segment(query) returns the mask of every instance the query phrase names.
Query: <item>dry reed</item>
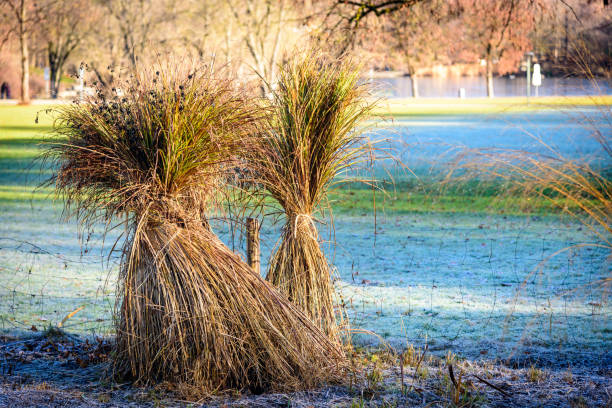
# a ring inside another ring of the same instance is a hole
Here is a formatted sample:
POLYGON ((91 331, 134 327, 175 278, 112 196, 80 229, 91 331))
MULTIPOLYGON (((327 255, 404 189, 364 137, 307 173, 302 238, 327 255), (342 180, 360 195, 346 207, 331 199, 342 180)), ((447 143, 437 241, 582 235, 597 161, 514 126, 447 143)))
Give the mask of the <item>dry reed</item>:
POLYGON ((249 146, 249 140, 262 116, 262 110, 234 87, 234 82, 209 69, 191 71, 161 64, 160 69, 138 74, 112 93, 102 92, 87 102, 59 108, 56 131, 62 137, 50 146, 46 156, 57 164, 57 174, 51 181, 65 201, 67 215, 75 215, 85 229, 103 222, 107 231, 124 223, 128 232, 124 241, 117 296, 117 348, 114 361, 116 374, 145 383, 163 381, 174 383, 198 395, 231 389, 258 391, 306 388, 338 379, 344 364, 343 352, 299 310, 220 241, 208 225, 207 214, 215 208, 217 198, 242 149, 249 146))
MULTIPOLYGON (((464 173, 458 178, 489 177, 510 182, 511 187, 507 194, 516 194, 525 198, 526 203, 533 195, 548 200, 561 211, 572 216, 588 228, 599 241, 588 245, 606 248, 612 253, 612 183, 610 179, 612 158, 612 148, 610 144, 610 136, 612 129, 610 110, 609 106, 600 106, 601 122, 585 120, 591 136, 601 148, 590 157, 580 158, 567 157, 557 148, 535 135, 530 135, 540 147, 543 152, 533 152, 500 148, 486 149, 465 149, 456 159, 453 172, 464 173)), ((601 286, 606 294, 612 277, 606 277, 590 284, 601 286)))
POLYGON ((454 160, 452 170, 447 176, 447 180, 478 177, 484 175, 495 179, 508 181, 511 186, 509 193, 522 195, 527 199, 534 195, 551 201, 553 205, 584 223, 608 248, 612 249, 612 183, 610 179, 612 158, 612 148, 610 136, 612 132, 612 110, 607 105, 596 105, 598 119, 582 116, 579 121, 599 148, 587 157, 567 157, 560 149, 539 136, 525 132, 539 148, 540 152, 503 148, 463 149, 454 160), (454 176, 455 172, 461 175, 454 176))
POLYGON ((310 316, 316 324, 333 339, 341 338, 336 318, 341 315, 335 303, 331 268, 320 247, 315 217, 331 186, 340 181, 337 177, 368 155, 367 144, 363 143, 361 126, 373 107, 366 99, 369 94, 367 85, 359 85, 360 69, 350 60, 332 60, 319 53, 311 51, 296 56, 280 67, 277 88, 273 91, 272 114, 262 135, 248 157, 257 181, 284 209, 286 220, 280 243, 271 258, 267 278, 310 316))

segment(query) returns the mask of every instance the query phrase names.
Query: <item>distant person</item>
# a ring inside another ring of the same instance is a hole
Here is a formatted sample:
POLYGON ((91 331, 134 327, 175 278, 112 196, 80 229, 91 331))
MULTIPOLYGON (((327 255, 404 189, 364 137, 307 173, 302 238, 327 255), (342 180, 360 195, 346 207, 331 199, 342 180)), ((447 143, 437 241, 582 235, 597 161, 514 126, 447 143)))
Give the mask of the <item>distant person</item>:
POLYGON ((10 87, 9 85, 5 80, 0 87, 0 99, 10 99, 10 87))

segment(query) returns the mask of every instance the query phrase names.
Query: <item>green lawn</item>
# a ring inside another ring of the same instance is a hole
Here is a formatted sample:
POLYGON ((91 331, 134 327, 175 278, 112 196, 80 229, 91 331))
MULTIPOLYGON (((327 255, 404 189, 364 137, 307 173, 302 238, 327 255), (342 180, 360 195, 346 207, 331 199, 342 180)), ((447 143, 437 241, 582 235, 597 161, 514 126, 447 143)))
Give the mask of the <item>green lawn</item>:
POLYGON ((44 141, 50 133, 52 129, 52 116, 45 112, 48 106, 0 106, 0 165, 5 160, 28 159, 34 159, 40 152, 38 144, 44 141))
POLYGON ((559 213, 562 206, 561 200, 554 201, 547 199, 528 198, 511 195, 476 195, 458 192, 448 193, 424 193, 417 191, 401 190, 381 192, 364 189, 337 189, 330 194, 330 202, 334 211, 341 214, 357 215, 370 212, 374 210, 387 214, 403 214, 423 212, 503 214, 513 215, 526 214, 536 214, 541 215, 559 213))

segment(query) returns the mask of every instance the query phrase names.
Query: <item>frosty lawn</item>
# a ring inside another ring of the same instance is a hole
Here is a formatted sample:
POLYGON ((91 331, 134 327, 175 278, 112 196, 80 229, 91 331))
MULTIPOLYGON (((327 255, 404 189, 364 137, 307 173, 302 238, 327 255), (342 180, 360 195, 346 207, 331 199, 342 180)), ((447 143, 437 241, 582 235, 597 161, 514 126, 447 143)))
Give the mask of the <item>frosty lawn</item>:
MULTIPOLYGON (((323 246, 337 268, 344 300, 349 307, 353 328, 373 331, 385 341, 397 346, 410 342, 421 346, 427 341, 436 353, 443 354, 448 350, 467 356, 488 358, 509 356, 520 343, 528 346, 524 349, 539 356, 553 351, 568 355, 570 362, 580 351, 609 359, 612 330, 609 320, 610 307, 602 302, 601 295, 588 283, 610 274, 605 252, 592 247, 575 247, 549 259, 557 251, 576 244, 593 242, 593 238, 575 221, 555 215, 507 215, 489 206, 494 197, 474 198, 478 205, 461 214, 472 200, 466 197, 450 198, 442 209, 439 201, 401 191, 377 215, 376 232, 367 190, 342 190, 335 195, 335 247, 323 246)), ((31 192, 40 179, 38 166, 31 167, 42 133, 49 129, 49 118, 34 125, 35 112, 41 108, 0 107, 0 329, 7 331, 38 329, 57 324, 74 309, 85 307, 64 323, 66 330, 84 333, 109 333, 117 258, 112 255, 108 258, 109 245, 122 231, 106 238, 106 251, 101 252, 101 236, 83 237, 90 247, 85 253, 76 237, 76 225, 61 223, 61 206, 50 199, 48 188, 31 192)), ((266 224, 262 230, 263 258, 265 262, 277 239, 280 227, 266 224)), ((355 339, 362 344, 378 343, 381 339, 372 335, 358 334, 355 339)), ((320 226, 322 237, 328 238, 326 226, 320 226)))

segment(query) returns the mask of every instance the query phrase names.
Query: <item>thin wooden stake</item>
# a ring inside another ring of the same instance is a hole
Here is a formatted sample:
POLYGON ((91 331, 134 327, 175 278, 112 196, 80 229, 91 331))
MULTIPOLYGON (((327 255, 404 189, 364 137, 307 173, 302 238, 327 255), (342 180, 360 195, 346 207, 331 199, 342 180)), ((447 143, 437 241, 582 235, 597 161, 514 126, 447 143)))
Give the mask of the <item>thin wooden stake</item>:
POLYGON ((247 263, 260 275, 260 248, 259 225, 259 221, 254 218, 247 218, 247 263))
POLYGON ((404 355, 403 351, 400 355, 400 363, 401 383, 401 394, 405 396, 406 394, 405 390, 404 377, 404 355))

